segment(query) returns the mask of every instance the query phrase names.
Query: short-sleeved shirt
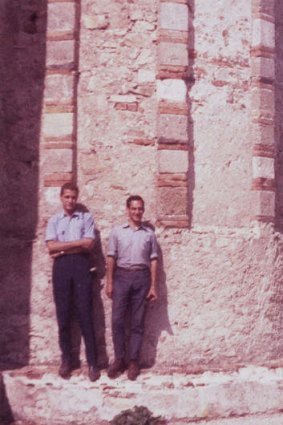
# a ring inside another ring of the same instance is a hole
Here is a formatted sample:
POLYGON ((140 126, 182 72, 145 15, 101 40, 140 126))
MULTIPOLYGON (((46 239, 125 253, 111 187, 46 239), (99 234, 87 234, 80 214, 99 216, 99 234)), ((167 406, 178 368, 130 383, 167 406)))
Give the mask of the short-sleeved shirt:
POLYGON ((158 247, 156 237, 154 231, 150 228, 148 226, 142 225, 137 229, 133 229, 127 222, 126 224, 114 226, 110 234, 107 255, 115 257, 117 266, 125 268, 130 268, 134 266, 144 266, 149 267, 151 260, 158 258, 158 247))
POLYGON ((76 211, 70 216, 66 214, 63 211, 54 215, 49 219, 46 231, 46 236, 45 238, 46 242, 53 240, 53 241, 68 242, 78 240, 85 238, 95 239, 95 226, 93 218, 91 214, 87 212, 76 211))

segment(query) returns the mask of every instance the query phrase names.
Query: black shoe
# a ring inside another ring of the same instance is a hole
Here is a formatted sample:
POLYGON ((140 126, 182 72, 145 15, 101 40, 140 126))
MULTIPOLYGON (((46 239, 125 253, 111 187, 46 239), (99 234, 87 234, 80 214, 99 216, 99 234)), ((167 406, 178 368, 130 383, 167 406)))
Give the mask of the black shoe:
POLYGON ((64 379, 69 379, 71 375, 71 369, 72 371, 71 363, 69 361, 63 360, 61 364, 58 372, 59 376, 60 376, 64 379))
POLYGON ((120 374, 124 372, 125 368, 125 364, 123 359, 116 359, 108 369, 107 374, 109 378, 113 379, 117 378, 120 374))
POLYGON ((89 378, 91 382, 93 382, 99 379, 101 375, 99 369, 97 367, 91 366, 89 368, 89 378))
POLYGON ((131 360, 129 366, 127 376, 129 377, 127 378, 133 381, 136 380, 136 379, 140 373, 140 369, 137 361, 133 360, 131 360))

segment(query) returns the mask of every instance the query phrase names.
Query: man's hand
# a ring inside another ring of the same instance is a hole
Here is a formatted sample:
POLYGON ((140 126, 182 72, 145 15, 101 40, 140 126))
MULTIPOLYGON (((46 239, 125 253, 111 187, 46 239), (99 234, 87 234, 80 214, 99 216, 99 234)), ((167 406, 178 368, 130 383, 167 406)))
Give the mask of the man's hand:
POLYGON ((157 300, 158 297, 157 294, 155 287, 151 287, 147 295, 146 299, 150 301, 154 301, 157 300))
POLYGON ((61 252, 58 252, 50 254, 50 257, 54 259, 59 257, 65 254, 65 252, 63 251, 59 251, 61 252))

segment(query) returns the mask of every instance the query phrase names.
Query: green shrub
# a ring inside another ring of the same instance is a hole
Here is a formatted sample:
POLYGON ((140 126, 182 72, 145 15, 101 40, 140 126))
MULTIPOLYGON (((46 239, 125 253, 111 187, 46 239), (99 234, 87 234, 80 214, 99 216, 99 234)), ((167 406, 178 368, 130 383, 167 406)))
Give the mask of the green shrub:
POLYGON ((111 425, 166 425, 167 421, 160 417, 153 417, 151 412, 144 406, 134 406, 134 408, 132 409, 125 410, 120 413, 113 418, 110 422, 111 425))

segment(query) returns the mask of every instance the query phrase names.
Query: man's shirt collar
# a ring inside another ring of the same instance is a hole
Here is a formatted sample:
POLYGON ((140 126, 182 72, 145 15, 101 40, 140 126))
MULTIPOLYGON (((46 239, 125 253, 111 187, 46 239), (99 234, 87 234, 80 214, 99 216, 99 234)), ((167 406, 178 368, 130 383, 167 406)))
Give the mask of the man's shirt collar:
MULTIPOLYGON (((142 222, 140 226, 137 230, 139 230, 141 229, 147 231, 147 228, 142 222)), ((131 227, 129 223, 127 223, 129 222, 125 223, 121 226, 124 228, 129 228, 131 227)))
MULTIPOLYGON (((60 214, 59 212, 59 217, 62 218, 66 217, 69 215, 65 213, 63 209, 63 211, 62 210, 60 214)), ((77 210, 76 209, 70 217, 80 216, 78 215, 80 215, 80 211, 77 210)))

